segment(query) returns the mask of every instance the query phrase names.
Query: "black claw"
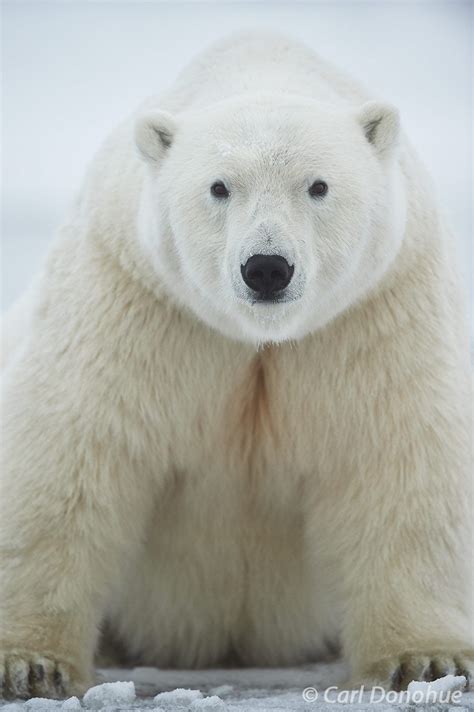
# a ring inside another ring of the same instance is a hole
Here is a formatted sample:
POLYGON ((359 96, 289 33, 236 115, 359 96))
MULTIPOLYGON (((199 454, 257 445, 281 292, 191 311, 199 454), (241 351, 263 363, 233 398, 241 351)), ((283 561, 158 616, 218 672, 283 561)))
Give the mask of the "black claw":
POLYGON ((465 668, 462 664, 456 664, 456 667, 455 674, 459 676, 463 676, 466 677, 466 681, 467 681, 466 687, 468 687, 470 683, 470 675, 469 670, 465 668))
POLYGON ((55 669, 53 675, 53 684, 58 693, 60 694, 64 693, 63 678, 62 673, 57 669, 55 669))
POLYGON ((434 666, 433 661, 430 661, 430 662, 424 674, 424 680, 428 682, 432 681, 434 678, 434 666))
POLYGON ((29 695, 34 697, 35 693, 35 687, 34 670, 34 666, 30 665, 28 671, 28 675, 27 679, 29 695))
POLYGON ((44 681, 45 677, 45 670, 43 665, 41 664, 35 664, 33 667, 33 676, 35 681, 40 682, 44 681))
POLYGON ((435 670, 435 675, 433 678, 434 680, 437 679, 444 677, 449 674, 449 668, 448 666, 445 666, 441 667, 437 667, 436 672, 435 670))
POLYGON ((400 691, 402 683, 403 678, 403 674, 402 667, 398 666, 394 673, 392 675, 391 680, 391 684, 392 688, 396 691, 400 691))
POLYGON ((28 699, 29 695, 29 678, 20 673, 18 673, 13 675, 13 692, 17 695, 19 699, 28 699))

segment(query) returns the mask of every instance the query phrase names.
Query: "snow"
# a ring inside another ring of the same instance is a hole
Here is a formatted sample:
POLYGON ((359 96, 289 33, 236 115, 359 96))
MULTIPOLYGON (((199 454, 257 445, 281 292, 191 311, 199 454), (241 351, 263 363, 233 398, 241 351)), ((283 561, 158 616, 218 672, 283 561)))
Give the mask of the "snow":
POLYGON ((61 710, 78 710, 82 709, 82 707, 80 701, 77 697, 74 696, 64 701, 62 705, 61 710))
POLYGON ((101 709, 109 706, 113 704, 120 704, 133 702, 136 696, 134 683, 130 681, 126 682, 114 682, 104 683, 91 688, 85 694, 83 700, 85 707, 91 709, 101 709))
POLYGON ((417 704, 427 702, 434 703, 441 701, 449 700, 452 697, 450 693, 464 690, 467 684, 466 677, 461 676, 448 675, 431 682, 417 681, 412 681, 408 686, 407 692, 410 700, 417 704))
POLYGON ((380 687, 355 693, 344 689, 344 682, 347 677, 347 668, 341 661, 290 668, 264 668, 193 670, 165 670, 153 668, 111 669, 97 671, 99 684, 88 691, 81 702, 75 697, 61 702, 36 698, 27 702, 0 703, 0 712, 60 712, 64 710, 100 710, 104 712, 364 712, 372 709, 377 712, 474 712, 474 691, 461 692, 466 682, 465 677, 449 675, 431 683, 411 682, 408 691, 385 693, 380 687), (308 702, 303 697, 303 691, 313 691, 307 696, 308 702))
POLYGON ((154 702, 175 705, 186 705, 203 697, 201 691, 190 689, 178 688, 172 691, 162 692, 155 696, 154 702))
POLYGON ((201 710, 210 711, 214 710, 218 711, 219 710, 223 711, 227 709, 227 707, 221 698, 213 694, 213 696, 207 697, 200 699, 195 700, 191 705, 190 710, 201 710))

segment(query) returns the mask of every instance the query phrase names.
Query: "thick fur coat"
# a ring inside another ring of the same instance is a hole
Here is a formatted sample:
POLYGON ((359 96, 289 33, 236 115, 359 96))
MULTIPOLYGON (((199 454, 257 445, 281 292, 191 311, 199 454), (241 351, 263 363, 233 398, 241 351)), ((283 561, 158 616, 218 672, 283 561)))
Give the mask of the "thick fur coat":
POLYGON ((314 660, 340 645, 351 665, 353 678, 401 688, 410 680, 471 671, 474 659, 471 612, 470 372, 466 332, 451 253, 452 239, 439 213, 432 185, 400 129, 398 113, 298 43, 279 37, 248 35, 230 38, 197 57, 167 94, 150 100, 112 134, 93 161, 73 210, 51 251, 42 275, 5 321, 0 536, 0 671, 3 696, 56 696, 82 691, 90 682, 102 629, 130 661, 159 666, 282 665, 314 660), (280 254, 295 270, 281 303, 253 300, 242 279, 242 265, 254 254, 280 254), (328 194, 310 196, 312 181, 324 182, 328 194), (214 197, 209 189, 217 181, 224 183, 228 195, 214 197))

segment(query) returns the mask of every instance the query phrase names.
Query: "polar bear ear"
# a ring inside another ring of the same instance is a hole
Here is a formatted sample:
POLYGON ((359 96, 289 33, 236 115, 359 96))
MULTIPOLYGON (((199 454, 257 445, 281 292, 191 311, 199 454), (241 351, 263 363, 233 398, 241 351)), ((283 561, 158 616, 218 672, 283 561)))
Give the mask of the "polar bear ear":
POLYGON ((376 101, 371 101, 364 104, 359 111, 358 116, 358 121, 362 128, 368 142, 373 145, 377 152, 381 155, 387 155, 397 146, 400 133, 400 121, 398 109, 390 105, 376 101))
POLYGON ((173 116, 167 112, 163 111, 153 111, 140 116, 137 120, 135 126, 135 141, 141 157, 148 162, 155 163, 163 157, 171 145, 173 140, 176 129, 176 122, 173 116))

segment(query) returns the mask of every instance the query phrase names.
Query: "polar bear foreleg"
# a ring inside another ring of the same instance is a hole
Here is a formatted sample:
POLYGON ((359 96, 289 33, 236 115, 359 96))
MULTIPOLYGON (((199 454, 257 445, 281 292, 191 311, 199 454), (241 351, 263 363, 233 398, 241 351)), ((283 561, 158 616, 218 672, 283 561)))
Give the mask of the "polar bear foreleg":
POLYGON ((99 419, 95 424, 72 409, 58 405, 62 401, 48 390, 41 406, 37 405, 42 392, 37 384, 11 374, 3 406, 9 417, 3 431, 0 518, 0 698, 57 697, 82 692, 92 680, 92 663, 98 628, 107 592, 128 554, 132 555, 140 541, 152 500, 145 473, 134 465, 126 447, 100 428, 100 404, 93 408, 99 419))

